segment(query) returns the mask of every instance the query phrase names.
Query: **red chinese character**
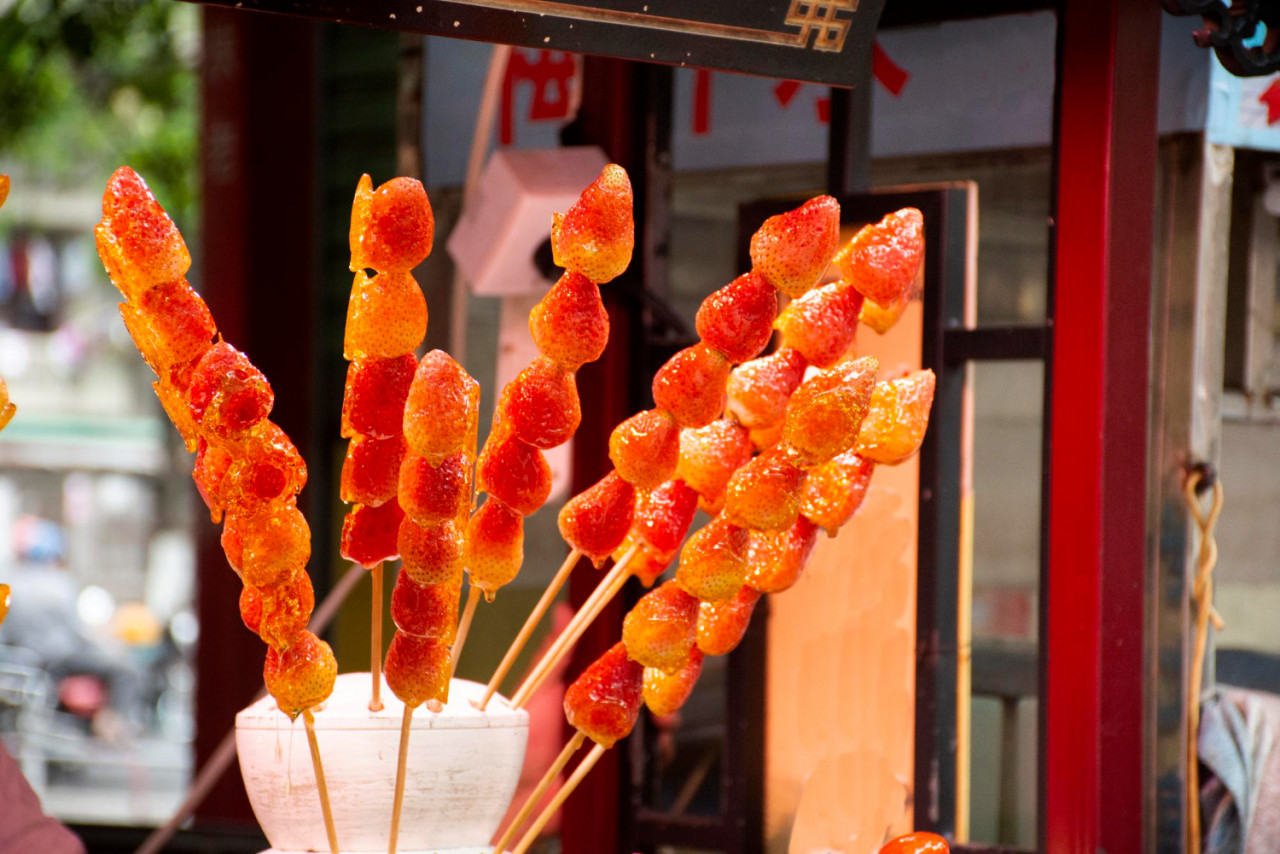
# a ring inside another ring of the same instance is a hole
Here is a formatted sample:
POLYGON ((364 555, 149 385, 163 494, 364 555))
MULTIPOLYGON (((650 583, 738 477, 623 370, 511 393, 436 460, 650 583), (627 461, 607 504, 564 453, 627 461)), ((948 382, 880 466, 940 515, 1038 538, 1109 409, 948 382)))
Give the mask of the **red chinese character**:
POLYGON ((502 145, 511 145, 514 141, 515 90, 518 83, 529 83, 534 87, 526 120, 530 122, 561 120, 569 118, 571 109, 570 86, 576 72, 576 59, 573 54, 543 50, 537 52, 531 61, 523 50, 513 50, 508 61, 503 82, 499 138, 502 145))

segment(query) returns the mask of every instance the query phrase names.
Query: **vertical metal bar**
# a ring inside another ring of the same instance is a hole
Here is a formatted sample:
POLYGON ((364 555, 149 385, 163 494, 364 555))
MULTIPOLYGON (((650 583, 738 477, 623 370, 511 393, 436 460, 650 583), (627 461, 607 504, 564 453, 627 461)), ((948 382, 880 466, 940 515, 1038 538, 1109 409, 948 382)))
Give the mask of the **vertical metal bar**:
POLYGON ((830 89, 829 143, 828 148, 828 192, 837 196, 868 191, 871 186, 871 127, 873 74, 872 76, 872 51, 865 51, 865 56, 854 52, 849 61, 858 64, 856 81, 852 89, 834 88, 830 89))
POLYGON ((1142 0, 1112 0, 1099 4, 1060 3, 1055 152, 1056 186, 1053 396, 1050 411, 1050 475, 1047 583, 1041 589, 1047 603, 1042 634, 1045 651, 1041 847, 1045 852, 1139 851, 1142 847, 1144 745, 1143 690, 1147 388, 1156 123, 1159 8, 1142 0))

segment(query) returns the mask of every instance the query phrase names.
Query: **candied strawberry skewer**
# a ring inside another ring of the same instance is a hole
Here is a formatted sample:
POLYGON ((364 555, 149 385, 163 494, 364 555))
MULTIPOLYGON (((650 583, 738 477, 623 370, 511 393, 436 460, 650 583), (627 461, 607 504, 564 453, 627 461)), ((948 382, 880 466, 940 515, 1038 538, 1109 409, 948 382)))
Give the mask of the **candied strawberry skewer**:
POLYGON ((338 669, 331 649, 306 628, 315 601, 305 567, 310 554, 310 533, 295 500, 306 481, 306 466, 285 433, 268 418, 275 398, 268 382, 247 357, 222 341, 211 342, 217 331, 206 304, 186 282, 191 257, 179 232, 137 173, 123 166, 112 175, 103 197, 103 219, 94 231, 99 254, 111 278, 127 300, 119 307, 129 333, 158 378, 153 386, 165 410, 197 458, 192 475, 216 523, 226 514, 222 542, 229 563, 246 584, 241 599, 242 619, 268 643, 263 680, 284 713, 305 720, 329 843, 335 854, 338 847, 310 710, 330 695, 338 669))
POLYGON ((410 178, 394 178, 374 190, 369 174, 360 177, 353 202, 350 230, 351 270, 355 272, 344 333, 344 356, 349 362, 342 412, 342 435, 350 439, 341 474, 340 497, 352 507, 344 519, 340 550, 343 557, 369 569, 372 583, 370 661, 372 689, 370 711, 381 710, 382 563, 397 556, 396 537, 403 514, 396 499, 398 475, 406 447, 402 427, 404 403, 417 361, 414 353, 426 335, 428 313, 425 298, 411 271, 431 253, 435 218, 422 183, 410 178))

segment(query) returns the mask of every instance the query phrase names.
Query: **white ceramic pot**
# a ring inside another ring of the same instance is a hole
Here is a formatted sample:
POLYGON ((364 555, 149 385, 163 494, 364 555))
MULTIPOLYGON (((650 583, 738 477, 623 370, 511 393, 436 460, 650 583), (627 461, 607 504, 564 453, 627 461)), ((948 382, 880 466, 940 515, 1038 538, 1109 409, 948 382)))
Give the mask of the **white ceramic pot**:
MULTIPOLYGON (((450 702, 440 714, 419 706, 413 717, 398 849, 403 854, 426 852, 487 852, 488 845, 514 794, 524 757, 528 732, 528 713, 512 709, 496 694, 482 713, 471 704, 485 691, 483 685, 455 678, 450 687, 450 702)), ((339 675, 332 698, 315 713, 315 725, 341 853, 387 852, 403 704, 383 685, 384 710, 369 712, 370 678, 368 672, 339 675)), ((303 721, 291 722, 268 696, 241 711, 236 718, 236 743, 244 782, 254 812, 275 853, 286 854, 329 850, 303 721)))

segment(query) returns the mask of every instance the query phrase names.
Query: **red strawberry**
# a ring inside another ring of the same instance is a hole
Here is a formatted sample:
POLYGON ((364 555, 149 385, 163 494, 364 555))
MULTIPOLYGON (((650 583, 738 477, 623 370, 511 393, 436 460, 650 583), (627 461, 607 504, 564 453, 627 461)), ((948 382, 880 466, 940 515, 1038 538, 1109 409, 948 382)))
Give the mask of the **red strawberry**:
POLYGON ((800 464, 806 466, 822 464, 852 447, 858 438, 860 429, 867 414, 878 368, 878 359, 867 356, 818 373, 804 382, 791 398, 784 423, 783 439, 797 455, 800 464))
POLYGON ((329 646, 309 631, 305 631, 287 649, 279 650, 273 647, 268 650, 264 666, 264 679, 267 689, 276 700, 281 711, 295 719, 302 712, 327 699, 332 692, 337 673, 337 662, 329 646))
POLYGON ((657 406, 670 412, 680 427, 695 428, 706 426, 722 414, 726 402, 725 387, 732 367, 724 355, 702 343, 681 350, 670 358, 654 376, 652 387, 653 398, 657 406))
POLYGON ((397 537, 404 512, 397 501, 390 500, 378 506, 359 505, 346 515, 341 533, 340 552, 343 558, 370 568, 383 561, 394 559, 398 554, 397 537))
POLYGON ((638 717, 642 701, 643 667, 629 658, 624 644, 619 642, 598 658, 570 685, 565 694, 564 707, 568 722, 600 745, 610 747, 630 733, 638 717))
POLYGON ((680 439, 680 428, 670 413, 663 409, 650 409, 637 414, 619 424, 609 438, 609 456, 619 476, 640 489, 652 489, 663 483, 674 473, 679 459, 680 439))
POLYGON ((559 513, 558 521, 560 533, 566 542, 590 558, 598 566, 621 544, 631 526, 635 505, 635 488, 611 471, 602 479, 567 502, 559 513))
POLYGON ((785 346, 792 347, 799 351, 808 362, 819 368, 830 367, 844 357, 855 343, 859 315, 864 302, 862 295, 852 286, 842 281, 812 290, 788 305, 777 319, 776 325, 783 336, 785 346))
POLYGON ((777 294, 764 277, 754 271, 743 275, 709 295, 702 303, 696 315, 696 329, 703 342, 726 356, 731 363, 739 364, 757 356, 768 344, 777 310, 777 294))
POLYGON ((831 196, 821 196, 810 200, 794 210, 769 218, 752 237, 750 247, 753 270, 761 274, 778 290, 792 297, 798 297, 816 285, 827 268, 838 248, 840 219, 839 203, 831 196))
POLYGON ((387 652, 383 668, 388 685, 398 698, 408 706, 414 708, 430 700, 447 701, 451 666, 451 658, 449 646, 435 639, 418 637, 398 631, 394 636, 387 652))
POLYGON ((416 365, 407 397, 403 398, 402 428, 408 446, 414 453, 437 462, 458 451, 470 447, 476 432, 480 393, 479 384, 448 354, 441 350, 432 350, 416 365))
POLYGON ((607 344, 610 329, 608 315, 603 304, 598 286, 584 275, 567 271, 530 313, 529 323, 531 335, 540 353, 567 370, 575 370, 585 363, 594 361, 601 356, 607 344))
POLYGON ((630 263, 634 241, 633 196, 627 172, 621 167, 610 163, 582 194, 577 202, 564 215, 554 215, 551 236, 554 263, 600 284, 610 281, 622 273, 630 263))
POLYGON ((695 641, 699 602, 687 593, 674 581, 669 581, 641 597, 624 620, 622 638, 629 657, 645 666, 672 673, 684 667, 695 641))
POLYGON ((835 259, 844 280, 858 289, 866 298, 886 307, 894 306, 909 291, 922 264, 924 251, 923 219, 921 212, 913 208, 904 208, 883 218, 880 222, 863 227, 835 259))
POLYGON ((684 705, 696 684, 701 672, 705 654, 695 646, 689 652, 685 664, 677 671, 669 674, 655 668, 645 668, 643 680, 643 699, 652 714, 663 717, 673 714, 684 705))
POLYGON ((719 603, 705 602, 701 603, 697 627, 697 645, 705 654, 715 656, 728 654, 736 648, 744 636, 756 604, 761 594, 752 588, 744 586, 732 599, 719 603))
POLYGON ((540 450, 518 439, 506 425, 492 431, 477 462, 476 473, 477 489, 496 497, 509 507, 524 516, 533 515, 545 502, 553 485, 551 467, 540 450))
POLYGON ((368 267, 381 272, 407 272, 422 263, 431 251, 434 237, 434 217, 426 191, 420 182, 412 178, 397 177, 380 185, 368 200, 367 217, 360 240, 357 267, 368 267))
POLYGON ((698 494, 682 480, 676 479, 666 482, 637 501, 634 529, 658 553, 672 553, 680 547, 690 527, 698 506, 698 494))
POLYGON ((801 383, 808 362, 798 350, 784 346, 772 355, 752 360, 734 369, 726 386, 728 412, 740 423, 749 429, 767 428, 782 421, 790 396, 801 383))
POLYGON ((681 552, 676 581, 690 594, 704 601, 719 602, 732 598, 742 587, 747 568, 748 531, 717 517, 693 535, 686 543, 681 552))
POLYGON ((802 514, 815 524, 825 529, 829 536, 833 536, 855 513, 863 501, 875 468, 875 462, 861 458, 855 451, 851 450, 837 456, 827 463, 811 470, 807 479, 802 504, 802 514))
POLYGON ((804 569, 815 545, 818 527, 802 515, 791 528, 784 531, 772 532, 755 531, 751 533, 748 554, 749 571, 745 581, 747 586, 761 593, 778 593, 790 588, 797 581, 804 569))

